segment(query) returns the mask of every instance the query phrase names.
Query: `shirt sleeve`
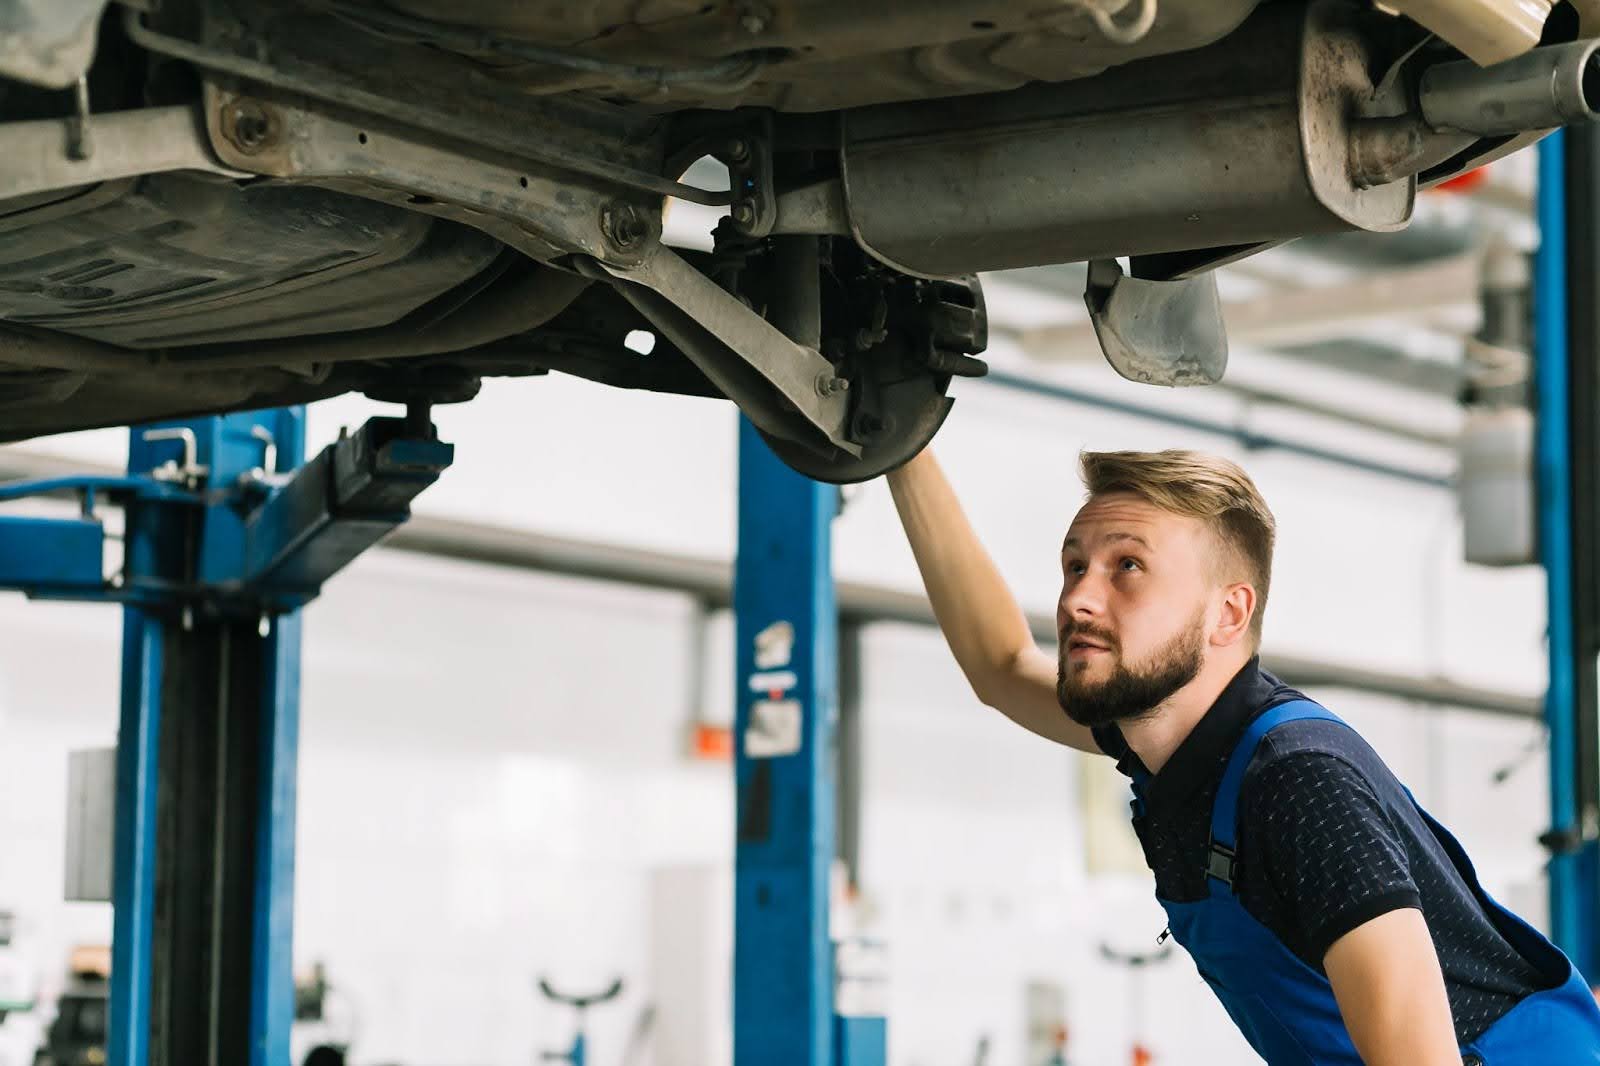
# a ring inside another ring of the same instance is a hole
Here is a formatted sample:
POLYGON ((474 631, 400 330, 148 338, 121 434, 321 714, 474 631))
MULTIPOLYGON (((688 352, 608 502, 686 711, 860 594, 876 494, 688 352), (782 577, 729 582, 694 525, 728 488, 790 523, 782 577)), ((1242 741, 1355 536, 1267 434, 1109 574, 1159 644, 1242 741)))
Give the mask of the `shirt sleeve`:
POLYGON ((1276 758, 1252 773, 1241 802, 1246 838, 1241 841, 1241 862, 1262 862, 1266 879, 1285 906, 1285 916, 1299 943, 1294 945, 1305 958, 1320 961, 1336 940, 1376 917, 1403 908, 1420 908, 1420 895, 1411 874, 1407 852, 1384 807, 1364 775, 1334 754, 1299 752, 1276 758))

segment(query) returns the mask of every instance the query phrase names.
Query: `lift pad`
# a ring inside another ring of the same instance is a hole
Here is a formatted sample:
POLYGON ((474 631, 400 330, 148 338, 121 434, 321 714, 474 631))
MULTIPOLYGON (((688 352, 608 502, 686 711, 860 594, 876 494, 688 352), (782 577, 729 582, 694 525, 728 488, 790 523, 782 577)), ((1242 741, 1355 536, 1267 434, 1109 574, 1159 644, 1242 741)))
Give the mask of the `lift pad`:
POLYGON ((411 501, 438 478, 453 460, 453 446, 433 438, 430 426, 399 418, 374 418, 290 475, 273 471, 278 444, 257 413, 136 429, 134 452, 159 457, 148 473, 122 478, 62 478, 0 486, 0 502, 32 496, 76 494, 82 502, 84 517, 68 519, 0 515, 0 585, 35 597, 185 607, 229 615, 272 613, 300 607, 316 597, 325 581, 409 518, 411 501), (106 575, 106 531, 96 512, 99 499, 123 506, 127 516, 127 548, 119 571, 106 575), (251 452, 250 465, 230 481, 213 477, 217 454, 243 448, 251 452))

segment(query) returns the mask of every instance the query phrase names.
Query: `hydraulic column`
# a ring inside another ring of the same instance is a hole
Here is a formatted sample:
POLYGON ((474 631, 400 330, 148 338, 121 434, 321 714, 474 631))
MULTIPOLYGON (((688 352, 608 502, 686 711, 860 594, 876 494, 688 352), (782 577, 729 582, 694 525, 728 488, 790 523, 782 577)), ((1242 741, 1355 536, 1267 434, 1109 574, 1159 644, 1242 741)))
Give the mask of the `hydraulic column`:
MULTIPOLYGON (((830 920, 830 888, 838 848, 839 630, 831 563, 831 526, 838 510, 838 489, 800 476, 778 459, 752 425, 741 419, 739 447, 739 538, 735 571, 736 663, 735 769, 737 794, 733 1051, 735 1066, 880 1066, 885 1059, 882 1017, 839 1017, 836 1012, 836 963, 830 920)), ((794 294, 788 304, 770 309, 770 317, 791 339, 815 348, 820 331, 818 242, 812 237, 779 237, 773 241, 779 292, 794 294)))

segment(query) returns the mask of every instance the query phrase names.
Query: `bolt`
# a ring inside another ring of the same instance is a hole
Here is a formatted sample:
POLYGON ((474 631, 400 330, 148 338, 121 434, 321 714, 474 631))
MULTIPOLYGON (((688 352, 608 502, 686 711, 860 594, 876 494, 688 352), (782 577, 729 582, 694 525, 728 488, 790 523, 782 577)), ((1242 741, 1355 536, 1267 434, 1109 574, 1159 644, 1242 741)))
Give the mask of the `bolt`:
POLYGON ((742 139, 733 139, 726 147, 726 152, 730 160, 737 163, 747 160, 750 154, 750 146, 748 142, 742 139))
POLYGON ((747 226, 755 221, 756 214, 754 206, 750 201, 744 200, 733 205, 732 214, 734 221, 740 225, 747 226))
POLYGON ((637 247, 648 239, 651 229, 648 221, 634 204, 619 201, 614 201, 606 206, 601 212, 601 230, 608 242, 618 250, 626 251, 637 247))
POLYGON ((862 440, 876 436, 886 428, 886 423, 881 417, 867 412, 863 412, 857 415, 855 422, 856 437, 862 440))
POLYGON ((748 7, 743 10, 740 19, 740 25, 748 33, 752 35, 758 35, 764 32, 768 25, 768 15, 763 9, 756 7, 748 7))
POLYGON ((276 123, 273 115, 261 102, 247 98, 237 98, 228 105, 223 114, 223 131, 228 140, 240 151, 248 154, 260 151, 269 145, 276 137, 276 123))
POLYGON ((827 372, 824 372, 817 377, 816 390, 820 396, 829 397, 848 390, 850 382, 846 379, 827 372))

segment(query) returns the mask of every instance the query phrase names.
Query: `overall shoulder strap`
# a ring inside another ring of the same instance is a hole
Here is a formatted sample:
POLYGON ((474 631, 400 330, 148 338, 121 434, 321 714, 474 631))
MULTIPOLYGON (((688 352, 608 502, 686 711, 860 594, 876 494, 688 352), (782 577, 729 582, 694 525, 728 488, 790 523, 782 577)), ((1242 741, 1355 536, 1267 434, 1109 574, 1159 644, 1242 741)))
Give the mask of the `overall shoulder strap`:
POLYGON ((1310 700, 1295 700, 1278 705, 1257 716, 1246 729, 1232 752, 1221 779, 1212 809, 1209 849, 1207 859, 1207 873, 1214 891, 1219 887, 1230 892, 1233 882, 1237 837, 1237 814, 1239 797, 1245 773, 1262 739, 1275 728, 1293 721, 1322 720, 1346 724, 1331 712, 1310 700))

